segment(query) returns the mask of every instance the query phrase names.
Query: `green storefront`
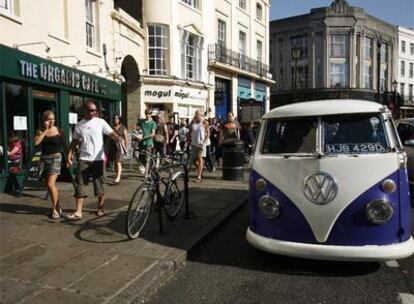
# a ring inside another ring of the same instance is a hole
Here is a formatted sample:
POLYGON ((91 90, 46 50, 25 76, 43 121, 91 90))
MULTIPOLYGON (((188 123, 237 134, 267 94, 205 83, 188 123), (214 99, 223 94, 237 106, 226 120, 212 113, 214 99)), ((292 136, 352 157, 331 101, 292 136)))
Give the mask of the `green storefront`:
POLYGON ((43 112, 47 110, 54 110, 56 117, 56 125, 63 129, 69 143, 73 129, 77 121, 81 120, 83 115, 83 102, 88 101, 94 101, 97 105, 100 116, 110 122, 111 117, 118 112, 121 98, 121 86, 115 82, 39 57, 26 53, 17 50, 0 44, 0 192, 4 192, 7 181, 10 177, 9 168, 9 163, 7 155, 9 139, 16 136, 23 146, 23 158, 21 165, 23 176, 27 167, 28 161, 35 150, 33 139, 36 131, 41 125, 43 112))

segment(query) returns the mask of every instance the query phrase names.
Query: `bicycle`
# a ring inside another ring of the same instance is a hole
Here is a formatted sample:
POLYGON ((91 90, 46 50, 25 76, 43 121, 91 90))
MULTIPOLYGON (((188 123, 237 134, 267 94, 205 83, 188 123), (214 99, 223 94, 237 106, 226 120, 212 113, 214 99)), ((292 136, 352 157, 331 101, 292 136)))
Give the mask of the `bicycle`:
POLYGON ((184 165, 174 163, 174 157, 156 155, 147 153, 149 160, 149 166, 148 175, 143 183, 137 188, 130 201, 126 215, 125 226, 126 232, 129 238, 134 239, 138 237, 148 221, 149 215, 153 205, 158 209, 161 234, 162 232, 162 212, 163 210, 168 220, 174 220, 180 212, 188 194, 187 182, 188 182, 187 172, 184 165), (162 159, 168 159, 173 161, 173 164, 159 165, 162 159), (183 166, 184 171, 173 172, 175 171, 172 169, 183 166), (163 177, 160 173, 164 171, 168 173, 168 177, 163 177), (165 187, 162 192, 161 187, 165 187))

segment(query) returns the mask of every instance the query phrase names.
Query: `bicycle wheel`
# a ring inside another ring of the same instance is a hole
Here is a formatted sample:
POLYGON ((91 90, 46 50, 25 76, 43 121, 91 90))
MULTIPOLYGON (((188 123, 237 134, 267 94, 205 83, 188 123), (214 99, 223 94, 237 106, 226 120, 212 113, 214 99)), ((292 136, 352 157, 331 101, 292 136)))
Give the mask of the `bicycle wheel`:
POLYGON ((164 208, 166 215, 168 219, 173 220, 177 216, 181 209, 184 203, 185 195, 185 176, 184 172, 179 172, 168 184, 165 193, 164 200, 165 198, 164 208))
POLYGON ((137 238, 144 227, 148 219, 151 207, 153 200, 153 194, 147 184, 141 184, 137 189, 131 199, 128 208, 126 215, 126 219, 125 224, 126 232, 129 238, 133 239, 137 238))

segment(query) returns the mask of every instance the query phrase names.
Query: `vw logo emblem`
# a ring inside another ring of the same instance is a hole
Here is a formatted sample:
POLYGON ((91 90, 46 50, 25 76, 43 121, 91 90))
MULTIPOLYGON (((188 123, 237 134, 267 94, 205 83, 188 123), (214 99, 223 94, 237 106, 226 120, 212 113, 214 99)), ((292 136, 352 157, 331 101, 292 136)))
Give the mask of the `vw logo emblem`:
POLYGON ((323 172, 319 172, 305 178, 303 186, 303 192, 306 198, 313 203, 321 205, 326 204, 333 200, 336 196, 338 191, 337 185, 335 181, 329 174, 323 172))

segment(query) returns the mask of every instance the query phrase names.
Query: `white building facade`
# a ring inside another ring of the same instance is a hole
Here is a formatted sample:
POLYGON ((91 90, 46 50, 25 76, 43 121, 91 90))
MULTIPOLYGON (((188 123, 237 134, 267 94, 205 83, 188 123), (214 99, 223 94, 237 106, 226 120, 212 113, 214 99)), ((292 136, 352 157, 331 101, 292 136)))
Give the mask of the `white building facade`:
MULTIPOLYGON (((269 87, 272 81, 268 71, 268 32, 269 1, 259 1, 219 0, 214 1, 200 0, 145 0, 144 5, 144 27, 147 36, 146 55, 146 65, 142 75, 141 98, 142 102, 141 115, 146 107, 151 107, 155 113, 161 112, 165 115, 191 119, 196 110, 201 110, 209 117, 226 118, 227 112, 232 111, 239 117, 244 102, 250 106, 249 111, 255 105, 259 105, 260 115, 268 106, 269 87)), ((251 121, 251 111, 244 118, 251 121)))
MULTIPOLYGON (((57 0, 52 1, 42 0, 37 1, 21 0, 5 0, 0 2, 0 26, 2 33, 0 37, 0 44, 10 47, 23 52, 38 56, 52 63, 56 63, 103 78, 119 83, 125 82, 136 83, 139 77, 139 67, 143 65, 145 39, 142 26, 138 20, 127 13, 121 8, 115 6, 116 1, 106 0, 97 1, 93 0, 81 1, 57 0), (121 77, 122 68, 129 78, 121 77)), ((126 115, 126 109, 132 112, 133 122, 138 117, 138 111, 131 105, 139 102, 138 98, 134 98, 133 92, 138 88, 132 88, 125 94, 123 108, 126 115)), ((79 106, 78 102, 74 102, 79 106)))
POLYGON ((208 16, 206 12, 210 11, 210 1, 182 0, 143 0, 144 11, 143 20, 144 28, 147 38, 145 49, 145 66, 142 71, 140 93, 141 105, 140 112, 142 116, 146 108, 151 108, 154 114, 162 114, 167 118, 174 118, 177 122, 178 118, 191 118, 196 110, 206 111, 210 104, 213 86, 208 83, 206 38, 209 30, 208 23, 208 16))
POLYGON ((414 105, 413 93, 414 81, 414 30, 412 29, 401 27, 397 27, 398 31, 398 53, 397 76, 397 91, 403 99, 404 104, 414 105))
POLYGON ((257 121, 264 112, 268 111, 270 98, 270 87, 274 82, 269 71, 269 13, 271 1, 267 0, 217 0, 211 1, 213 6, 209 20, 212 34, 209 38, 209 55, 208 59, 209 77, 209 82, 215 86, 214 103, 214 115, 218 118, 225 119, 227 112, 232 111, 241 122, 257 121))

